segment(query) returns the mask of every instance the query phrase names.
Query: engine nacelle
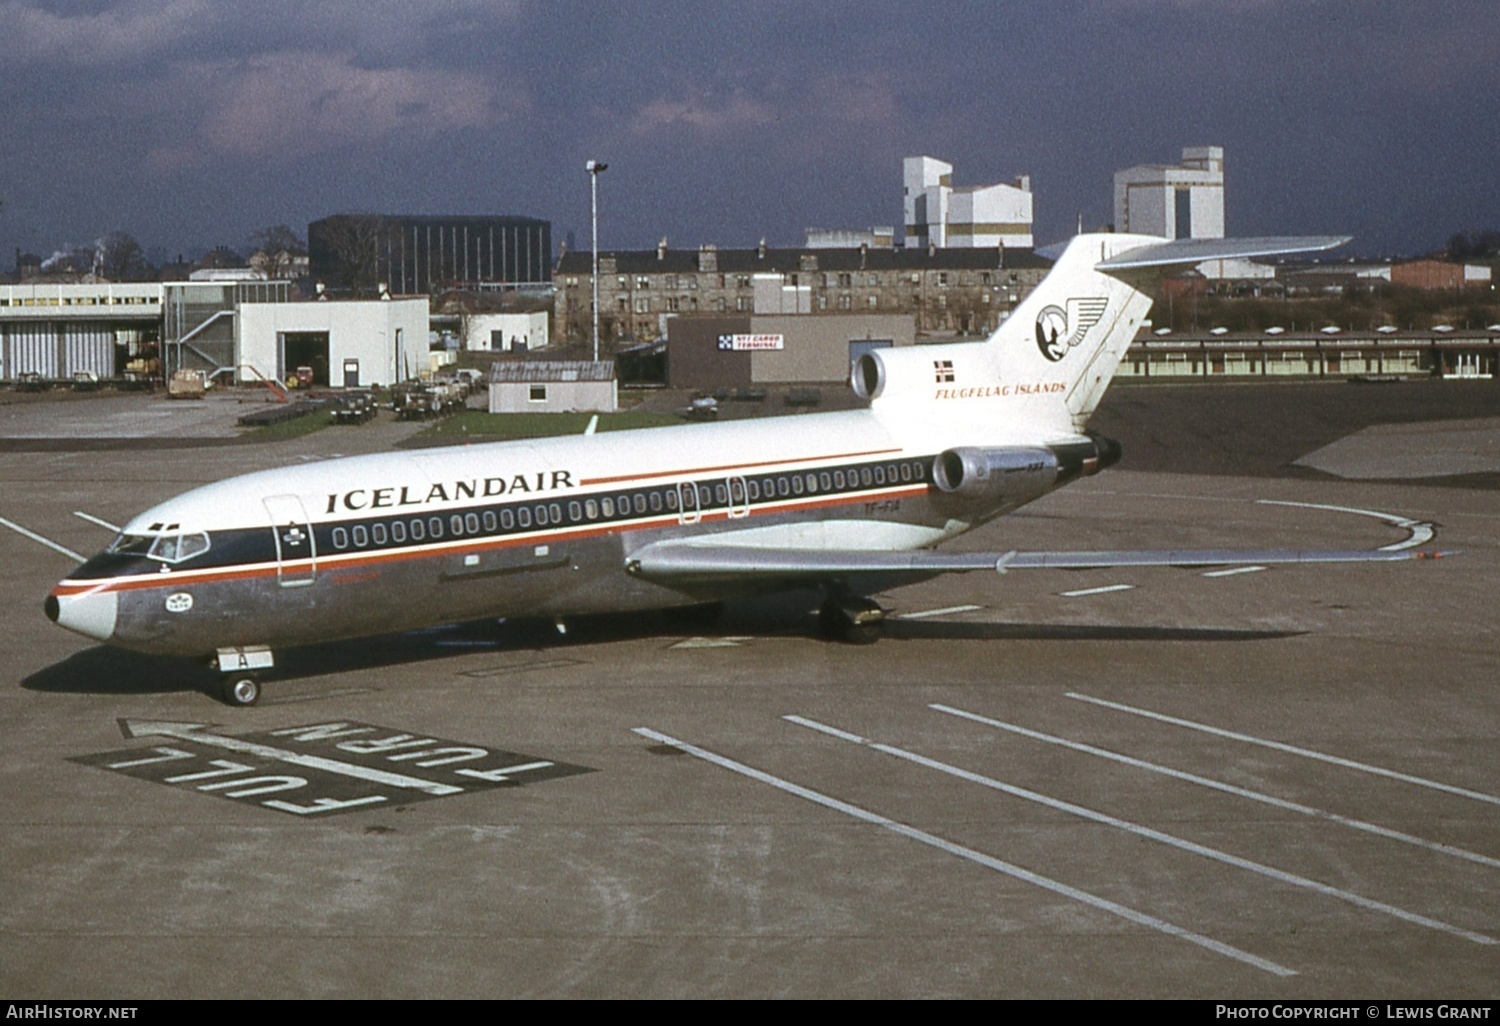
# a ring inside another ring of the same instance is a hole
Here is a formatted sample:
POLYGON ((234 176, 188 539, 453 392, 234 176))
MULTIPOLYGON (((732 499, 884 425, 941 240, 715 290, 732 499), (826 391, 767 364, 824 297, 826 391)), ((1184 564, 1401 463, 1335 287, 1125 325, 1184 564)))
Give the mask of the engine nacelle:
POLYGON ((933 480, 939 495, 948 496, 957 506, 987 514, 1009 512, 1078 477, 1090 475, 1117 462, 1122 450, 1117 442, 1102 436, 1088 435, 1072 441, 1045 446, 1023 446, 999 448, 959 447, 946 450, 934 458, 933 480))
POLYGON ((1038 497, 1053 488, 1059 476, 1060 466, 1057 454, 1047 447, 982 448, 960 447, 947 450, 935 457, 933 467, 934 482, 939 491, 961 500, 1013 508, 1038 497))

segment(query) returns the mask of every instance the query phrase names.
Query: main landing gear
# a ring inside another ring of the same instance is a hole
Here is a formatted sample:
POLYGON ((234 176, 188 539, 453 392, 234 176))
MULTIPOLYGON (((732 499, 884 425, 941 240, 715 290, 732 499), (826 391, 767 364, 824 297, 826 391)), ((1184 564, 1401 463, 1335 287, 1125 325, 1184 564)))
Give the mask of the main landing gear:
POLYGON ((872 644, 881 638, 885 610, 872 600, 863 597, 831 595, 821 608, 819 615, 820 627, 825 635, 846 643, 859 645, 872 644))
POLYGON ((210 664, 220 673, 217 689, 218 697, 227 705, 234 707, 247 707, 255 705, 261 696, 261 685, 258 671, 271 668, 275 663, 272 653, 268 646, 247 646, 219 649, 210 664))

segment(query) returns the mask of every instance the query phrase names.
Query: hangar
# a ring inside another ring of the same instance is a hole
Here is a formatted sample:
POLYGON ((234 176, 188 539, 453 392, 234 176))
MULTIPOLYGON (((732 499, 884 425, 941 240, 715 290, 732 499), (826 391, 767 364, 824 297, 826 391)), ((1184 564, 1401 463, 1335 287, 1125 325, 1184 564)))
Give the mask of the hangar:
POLYGON ((408 379, 426 367, 428 327, 428 298, 418 298, 287 303, 241 303, 235 321, 236 380, 243 384, 270 377, 285 381, 301 367, 311 367, 316 386, 365 387, 408 379))

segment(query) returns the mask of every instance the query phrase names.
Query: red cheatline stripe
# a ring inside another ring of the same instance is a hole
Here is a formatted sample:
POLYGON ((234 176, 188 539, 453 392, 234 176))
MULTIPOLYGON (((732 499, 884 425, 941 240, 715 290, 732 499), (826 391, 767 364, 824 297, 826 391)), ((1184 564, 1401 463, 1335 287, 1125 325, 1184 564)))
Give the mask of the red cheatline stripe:
MULTIPOLYGON (((466 554, 525 546, 586 539, 598 536, 681 524, 678 515, 674 514, 610 525, 555 530, 501 539, 461 539, 392 551, 320 556, 316 561, 318 572, 332 572, 396 562, 403 562, 459 552, 466 554)), ((191 585, 277 576, 279 567, 273 562, 245 566, 162 574, 141 575, 111 579, 60 582, 52 591, 53 596, 66 597, 87 593, 176 588, 191 585)), ((724 508, 703 513, 697 523, 750 519, 757 516, 793 510, 806 511, 925 494, 927 487, 924 483, 897 489, 799 500, 793 499, 753 506, 748 516, 731 518, 724 508)), ((308 572, 311 561, 301 560, 281 565, 281 574, 300 574, 308 572)))

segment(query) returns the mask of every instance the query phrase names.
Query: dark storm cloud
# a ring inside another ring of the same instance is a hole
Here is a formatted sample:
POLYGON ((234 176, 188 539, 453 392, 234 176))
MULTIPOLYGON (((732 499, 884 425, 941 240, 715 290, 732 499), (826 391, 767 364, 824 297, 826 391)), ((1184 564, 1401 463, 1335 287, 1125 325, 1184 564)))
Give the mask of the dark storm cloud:
POLYGON ((643 247, 666 235, 674 246, 798 243, 807 225, 859 227, 900 222, 900 158, 924 152, 955 163, 957 184, 982 184, 1032 174, 1040 239, 1110 220, 1112 171, 1139 162, 1175 162, 1183 145, 1225 145, 1232 233, 1352 231, 1364 251, 1430 249, 1456 230, 1500 226, 1492 109, 1500 74, 1500 28, 1488 1, 1088 0, 1039 3, 529 3, 238 3, 219 0, 50 4, 0 0, 1 255, 18 246, 44 253, 121 227, 151 247, 242 242, 256 226, 305 222, 339 210, 525 213, 552 219, 558 236, 587 234, 587 157, 611 163, 600 183, 606 244, 643 247))

